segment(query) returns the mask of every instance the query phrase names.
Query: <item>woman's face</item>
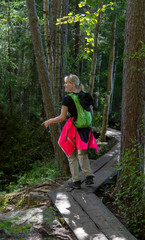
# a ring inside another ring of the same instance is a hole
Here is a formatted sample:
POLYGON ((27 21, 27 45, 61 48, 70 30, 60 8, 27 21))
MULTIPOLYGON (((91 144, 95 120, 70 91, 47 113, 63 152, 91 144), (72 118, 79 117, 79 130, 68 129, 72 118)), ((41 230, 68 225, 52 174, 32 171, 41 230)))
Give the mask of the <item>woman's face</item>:
POLYGON ((74 88, 75 88, 75 84, 74 83, 70 83, 68 80, 68 79, 63 80, 65 81, 64 85, 65 89, 65 92, 73 92, 74 88))

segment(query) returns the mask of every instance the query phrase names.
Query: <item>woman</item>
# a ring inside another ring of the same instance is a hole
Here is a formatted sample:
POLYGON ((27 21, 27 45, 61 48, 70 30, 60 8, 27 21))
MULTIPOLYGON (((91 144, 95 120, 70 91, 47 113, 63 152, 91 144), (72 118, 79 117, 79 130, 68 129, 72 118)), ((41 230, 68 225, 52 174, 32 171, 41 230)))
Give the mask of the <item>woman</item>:
MULTIPOLYGON (((86 177, 86 182, 85 180, 86 185, 90 185, 94 183, 93 180, 94 175, 93 174, 90 165, 87 152, 88 148, 95 148, 98 154, 98 149, 96 141, 91 131, 91 127, 79 128, 75 128, 75 122, 77 119, 78 112, 75 103, 70 95, 68 93, 63 99, 62 103, 61 112, 59 116, 50 119, 41 124, 47 128, 49 124, 61 122, 66 119, 67 113, 71 114, 67 121, 62 130, 58 143, 65 153, 67 155, 72 176, 72 181, 68 182, 69 187, 79 189, 81 188, 81 182, 79 178, 79 172, 78 159, 81 168, 83 172, 86 177)), ((79 100, 81 104, 86 110, 91 112, 91 115, 93 115, 93 100, 90 94, 83 91, 83 86, 80 82, 78 77, 72 74, 64 78, 65 84, 64 83, 65 92, 70 93, 77 95, 79 100)))

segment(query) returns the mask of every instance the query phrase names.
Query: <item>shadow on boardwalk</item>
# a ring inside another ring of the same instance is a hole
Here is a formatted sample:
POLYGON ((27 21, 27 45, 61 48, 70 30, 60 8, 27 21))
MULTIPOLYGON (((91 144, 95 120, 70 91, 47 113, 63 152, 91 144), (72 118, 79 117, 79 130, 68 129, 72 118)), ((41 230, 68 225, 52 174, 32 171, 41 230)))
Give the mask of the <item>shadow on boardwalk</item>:
POLYGON ((112 129, 108 129, 107 136, 117 138, 118 142, 110 151, 95 161, 91 161, 91 165, 95 176, 94 181, 94 185, 90 187, 86 187, 84 183, 84 174, 80 173, 82 184, 82 188, 79 190, 71 190, 67 188, 67 182, 62 186, 56 190, 49 192, 49 196, 63 217, 66 222, 73 232, 77 240, 134 240, 136 239, 123 225, 108 209, 95 194, 96 190, 100 186, 111 176, 116 173, 116 164, 119 159, 120 151, 120 132, 112 129))

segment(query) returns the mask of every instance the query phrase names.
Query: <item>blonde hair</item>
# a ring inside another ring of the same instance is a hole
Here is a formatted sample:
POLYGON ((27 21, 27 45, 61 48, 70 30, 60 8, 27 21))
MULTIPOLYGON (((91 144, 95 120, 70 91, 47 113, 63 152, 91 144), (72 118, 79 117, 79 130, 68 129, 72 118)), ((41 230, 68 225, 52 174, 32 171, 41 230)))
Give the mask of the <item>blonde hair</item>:
POLYGON ((75 87, 81 91, 84 91, 84 87, 83 84, 80 84, 80 81, 78 77, 76 76, 78 75, 71 74, 67 76, 63 79, 67 80, 66 79, 71 83, 75 84, 75 87))

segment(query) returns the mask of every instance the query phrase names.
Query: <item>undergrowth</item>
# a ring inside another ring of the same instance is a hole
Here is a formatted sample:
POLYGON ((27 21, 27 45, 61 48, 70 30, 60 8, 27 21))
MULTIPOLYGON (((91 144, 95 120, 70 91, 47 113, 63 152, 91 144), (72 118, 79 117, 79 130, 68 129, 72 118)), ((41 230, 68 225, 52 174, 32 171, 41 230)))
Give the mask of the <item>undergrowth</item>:
POLYGON ((35 182, 34 178, 40 177, 42 171, 46 173, 50 167, 51 170, 54 165, 54 158, 53 147, 51 141, 49 130, 42 128, 40 124, 41 124, 40 120, 36 118, 31 121, 26 119, 22 119, 18 116, 14 116, 12 119, 5 116, 3 119, 0 119, 0 130, 1 134, 0 145, 0 191, 7 191, 10 184, 10 189, 19 183, 21 178, 26 182, 32 182, 32 178, 35 182), (31 172, 31 178, 28 177, 28 172, 31 172), (27 177, 29 180, 26 180, 26 175, 27 177))
POLYGON ((12 192, 23 187, 27 185, 32 185, 41 183, 47 181, 48 179, 52 180, 56 178, 61 176, 56 163, 54 162, 49 162, 44 164, 44 162, 37 161, 37 162, 32 165, 30 170, 18 176, 17 177, 17 182, 10 182, 9 186, 8 184, 5 190, 7 191, 5 192, 12 192))
POLYGON ((117 185, 113 187, 107 192, 106 191, 106 196, 112 196, 113 201, 114 202, 110 203, 117 207, 116 208, 117 214, 118 214, 124 218, 126 226, 131 233, 140 240, 145 240, 145 234, 144 236, 145 230, 145 197, 144 199, 145 194, 144 190, 145 176, 143 172, 143 161, 142 157, 134 159, 133 155, 139 150, 139 146, 135 146, 131 150, 127 149, 125 153, 118 165, 119 176, 117 181, 117 185))

